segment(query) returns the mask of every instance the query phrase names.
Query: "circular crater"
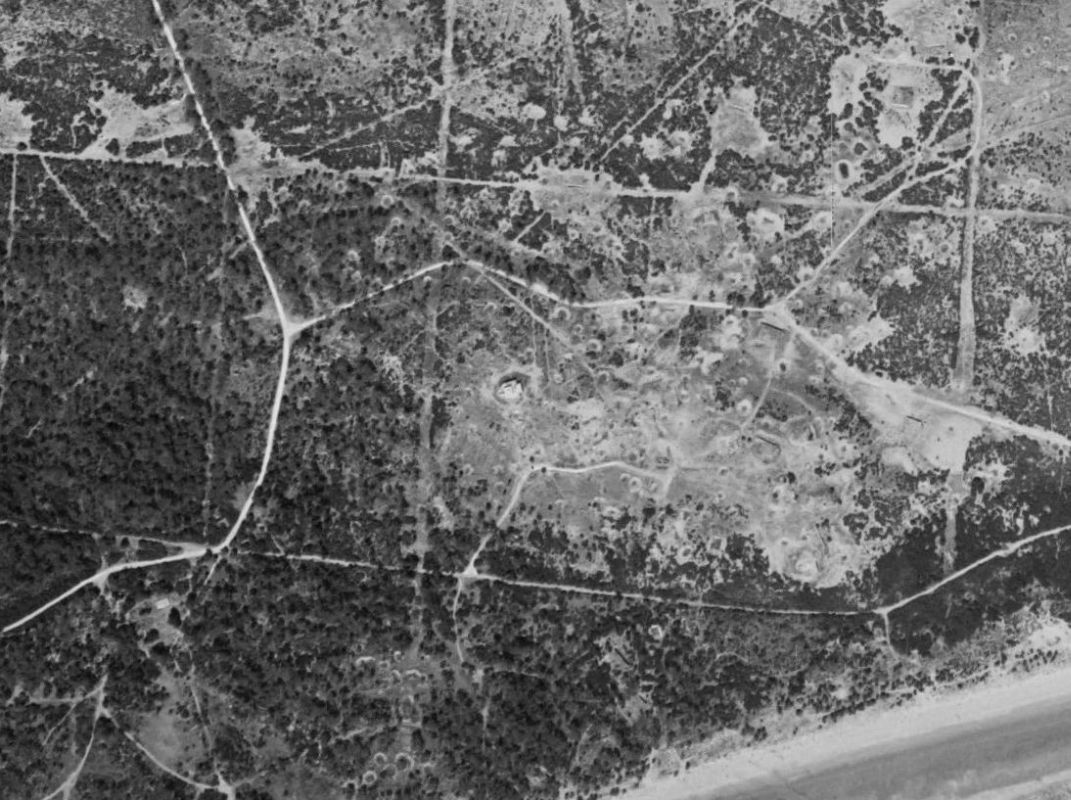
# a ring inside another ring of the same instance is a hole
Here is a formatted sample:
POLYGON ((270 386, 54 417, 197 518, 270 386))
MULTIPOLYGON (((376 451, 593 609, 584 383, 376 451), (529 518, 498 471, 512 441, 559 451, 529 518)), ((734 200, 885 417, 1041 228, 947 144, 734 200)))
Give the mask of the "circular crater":
POLYGON ((520 372, 511 372, 499 378, 494 390, 494 396, 496 400, 504 404, 512 405, 521 402, 528 393, 531 380, 527 374, 520 372))

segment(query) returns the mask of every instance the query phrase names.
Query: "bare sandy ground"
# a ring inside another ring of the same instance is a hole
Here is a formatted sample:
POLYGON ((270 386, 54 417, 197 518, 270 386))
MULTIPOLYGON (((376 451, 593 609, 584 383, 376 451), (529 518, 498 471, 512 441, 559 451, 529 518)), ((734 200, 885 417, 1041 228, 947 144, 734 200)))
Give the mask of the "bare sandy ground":
POLYGON ((902 798, 906 800, 927 800, 931 798, 970 798, 977 800, 1025 800, 1048 788, 1071 784, 1071 662, 1026 675, 1007 675, 961 691, 923 694, 899 708, 867 711, 831 726, 778 743, 748 748, 696 766, 678 776, 651 780, 617 796, 623 800, 762 800, 769 798, 902 798), (927 773, 948 772, 947 776, 927 784, 927 773), (903 791, 889 789, 899 780, 904 783, 903 791))

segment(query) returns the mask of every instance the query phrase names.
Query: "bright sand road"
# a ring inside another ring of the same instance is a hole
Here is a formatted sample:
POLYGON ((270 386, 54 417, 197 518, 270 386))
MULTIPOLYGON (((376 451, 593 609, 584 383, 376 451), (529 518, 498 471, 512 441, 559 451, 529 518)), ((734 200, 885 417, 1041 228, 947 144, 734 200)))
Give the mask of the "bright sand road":
POLYGON ((1064 666, 1025 677, 1010 676, 995 683, 956 693, 927 697, 893 710, 865 713, 826 729, 779 744, 752 748, 694 768, 680 776, 652 782, 618 796, 618 800, 946 800, 1035 800, 1071 797, 1056 789, 1071 787, 1071 666, 1064 666))

